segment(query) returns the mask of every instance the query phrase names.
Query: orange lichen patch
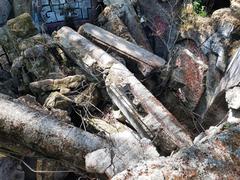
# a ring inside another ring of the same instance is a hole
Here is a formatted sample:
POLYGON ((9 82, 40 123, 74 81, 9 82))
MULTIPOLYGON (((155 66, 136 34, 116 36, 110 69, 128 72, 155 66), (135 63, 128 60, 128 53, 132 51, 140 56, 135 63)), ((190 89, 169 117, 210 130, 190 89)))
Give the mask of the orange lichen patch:
MULTIPOLYGON (((225 153, 229 156, 230 156, 233 161, 239 166, 240 166, 240 140, 239 142, 240 136, 240 131, 237 129, 233 129, 233 131, 231 132, 224 133, 224 132, 220 135, 219 136, 215 142, 215 144, 219 147, 217 148, 221 148, 221 151, 225 153)), ((224 155, 222 152, 222 156, 224 155)))
POLYGON ((174 179, 175 180, 183 180, 193 178, 197 176, 197 170, 193 169, 186 169, 182 170, 182 172, 170 170, 164 172, 164 176, 166 180, 174 179))

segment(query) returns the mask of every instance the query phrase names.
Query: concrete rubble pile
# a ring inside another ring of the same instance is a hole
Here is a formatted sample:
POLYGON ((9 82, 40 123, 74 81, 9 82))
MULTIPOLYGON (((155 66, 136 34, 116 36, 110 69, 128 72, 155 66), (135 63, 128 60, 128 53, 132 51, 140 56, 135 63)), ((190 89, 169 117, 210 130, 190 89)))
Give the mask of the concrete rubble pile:
POLYGON ((223 8, 214 1, 210 2, 209 16, 203 18, 194 12, 192 3, 178 0, 158 1, 139 0, 67 1, 45 1, 35 0, 31 2, 18 0, 8 1, 2 0, 0 4, 4 4, 5 8, 0 19, 0 151, 3 155, 0 161, 0 180, 7 176, 16 179, 69 179, 73 178, 100 179, 238 179, 240 172, 240 124, 240 1, 232 0, 228 7, 223 8), (27 163, 38 172, 30 172, 27 163))

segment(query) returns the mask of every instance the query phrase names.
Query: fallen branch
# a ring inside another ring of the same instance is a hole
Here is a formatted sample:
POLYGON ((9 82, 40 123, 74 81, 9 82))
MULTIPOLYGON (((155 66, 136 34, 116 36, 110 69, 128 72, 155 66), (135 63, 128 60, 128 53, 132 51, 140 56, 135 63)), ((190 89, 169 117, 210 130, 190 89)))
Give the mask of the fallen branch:
POLYGON ((144 75, 148 74, 152 69, 160 68, 161 67, 165 64, 165 60, 142 48, 130 42, 129 42, 122 38, 115 35, 96 26, 91 24, 85 24, 79 28, 79 33, 83 35, 93 41, 115 52, 128 59, 130 59, 138 63, 142 66, 141 70, 144 75))

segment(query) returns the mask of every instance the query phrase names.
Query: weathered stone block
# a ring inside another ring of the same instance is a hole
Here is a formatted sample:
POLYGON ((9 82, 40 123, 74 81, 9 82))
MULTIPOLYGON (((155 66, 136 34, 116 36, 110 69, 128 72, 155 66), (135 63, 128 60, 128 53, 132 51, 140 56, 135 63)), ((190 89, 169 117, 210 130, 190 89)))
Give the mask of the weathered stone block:
POLYGON ((231 89, 229 89, 226 93, 226 100, 228 103, 228 107, 234 109, 240 109, 240 87, 235 87, 231 89))
POLYGON ((17 36, 15 37, 24 38, 37 34, 37 30, 33 23, 32 19, 30 15, 31 14, 25 13, 15 18, 8 21, 7 24, 9 30, 11 34, 17 36))

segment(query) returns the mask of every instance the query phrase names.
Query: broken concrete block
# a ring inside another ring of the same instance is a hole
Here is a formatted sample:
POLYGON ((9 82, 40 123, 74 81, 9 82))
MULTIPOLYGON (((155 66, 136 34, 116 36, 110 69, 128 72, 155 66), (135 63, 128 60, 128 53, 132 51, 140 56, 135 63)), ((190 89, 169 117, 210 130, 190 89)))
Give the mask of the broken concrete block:
POLYGON ((216 129, 195 145, 189 148, 185 148, 176 153, 172 156, 168 157, 160 157, 159 159, 155 159, 155 161, 148 161, 142 162, 131 167, 118 174, 112 178, 113 180, 132 179, 130 180, 136 179, 140 180, 147 179, 156 179, 160 180, 169 179, 207 179, 211 180, 222 179, 230 179, 232 178, 237 180, 239 175, 240 170, 239 166, 240 158, 239 148, 240 144, 239 137, 239 133, 240 129, 239 124, 228 124, 219 129, 216 129))
POLYGON ((54 39, 63 46, 64 51, 71 55, 77 65, 93 75, 97 68, 98 68, 107 74, 105 81, 108 94, 112 100, 112 101, 121 111, 131 124, 142 137, 153 137, 155 139, 160 141, 164 139, 170 143, 160 143, 161 150, 165 149, 169 150, 169 146, 182 147, 192 145, 191 135, 182 126, 177 120, 146 88, 124 65, 120 63, 114 58, 82 36, 77 33, 70 28, 67 27, 63 27, 55 34, 54 39), (93 64, 86 66, 89 60, 91 60, 93 64), (134 103, 138 101, 138 105, 134 103))
POLYGON ((209 107, 206 112, 205 112, 203 117, 204 127, 207 128, 210 126, 215 125, 222 121, 226 116, 228 112, 228 105, 225 99, 225 94, 227 90, 239 85, 240 80, 239 76, 240 70, 240 65, 239 61, 240 53, 240 49, 238 48, 234 55, 232 57, 226 71, 224 76, 221 80, 219 84, 214 93, 214 96, 212 97, 212 101, 210 102, 209 107))
POLYGON ((20 52, 18 48, 19 41, 25 38, 27 38, 33 35, 37 34, 37 30, 33 23, 32 19, 30 15, 30 14, 25 13, 21 15, 8 21, 6 25, 0 28, 0 44, 4 49, 8 56, 9 61, 12 63, 12 61, 16 58, 20 56, 20 52))
POLYGON ((128 41, 111 33, 91 24, 85 23, 87 24, 85 24, 79 28, 78 32, 82 35, 83 35, 89 39, 107 48, 112 51, 117 53, 118 55, 131 60, 139 64, 141 73, 145 76, 151 72, 154 69, 160 68, 164 66, 165 62, 165 60, 145 49, 140 47, 135 44, 128 41))
POLYGON ((127 27, 124 23, 120 18, 124 14, 119 11, 118 7, 111 5, 112 6, 107 6, 101 13, 98 17, 98 21, 101 25, 102 28, 128 41, 136 44, 136 42, 130 33, 127 27))
POLYGON ((225 37, 229 38, 233 33, 234 32, 239 31, 240 27, 239 29, 240 22, 239 17, 236 16, 232 10, 233 9, 227 8, 222 8, 224 9, 219 9, 215 11, 214 12, 211 17, 215 24, 215 28, 217 28, 219 34, 225 37))

